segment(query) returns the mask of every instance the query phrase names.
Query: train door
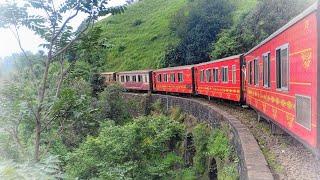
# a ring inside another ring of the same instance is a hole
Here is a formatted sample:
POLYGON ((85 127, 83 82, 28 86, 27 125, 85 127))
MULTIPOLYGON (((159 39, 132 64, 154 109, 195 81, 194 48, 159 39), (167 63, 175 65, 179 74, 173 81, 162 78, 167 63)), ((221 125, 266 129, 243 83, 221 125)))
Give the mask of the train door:
POLYGON ((246 102, 246 96, 247 90, 246 92, 247 86, 246 88, 247 84, 247 70, 245 60, 243 54, 240 58, 240 62, 241 72, 240 74, 241 78, 241 102, 244 103, 246 102))

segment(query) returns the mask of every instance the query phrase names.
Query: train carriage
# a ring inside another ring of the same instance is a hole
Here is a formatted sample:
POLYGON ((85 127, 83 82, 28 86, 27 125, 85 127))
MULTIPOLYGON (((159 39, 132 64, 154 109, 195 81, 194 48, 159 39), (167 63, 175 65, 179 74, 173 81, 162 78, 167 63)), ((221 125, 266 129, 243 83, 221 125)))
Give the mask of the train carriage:
POLYGON ((245 94, 247 103, 258 112, 261 116, 274 122, 314 151, 319 151, 320 147, 320 134, 319 101, 319 85, 318 81, 320 76, 319 55, 319 18, 320 20, 318 3, 315 4, 302 13, 261 43, 245 54, 245 59, 247 67, 247 93, 245 94))
POLYGON ((104 79, 104 85, 107 86, 115 82, 116 80, 116 73, 114 72, 103 72, 105 73, 101 73, 101 77, 105 78, 104 79))
POLYGON ((193 66, 180 66, 178 67, 174 67, 162 69, 157 70, 153 71, 153 89, 158 92, 180 93, 187 94, 191 94, 194 92, 193 73, 193 66))
POLYGON ((242 75, 241 72, 241 68, 243 61, 243 55, 237 55, 217 60, 199 64, 194 66, 195 79, 195 83, 196 83, 195 87, 196 94, 204 95, 209 97, 213 97, 225 99, 234 101, 239 102, 243 99, 241 95, 242 93, 241 84, 241 79, 242 75))
POLYGON ((150 70, 143 70, 139 71, 135 71, 119 72, 116 75, 116 81, 120 84, 126 89, 128 90, 147 91, 152 91, 152 71, 150 70))

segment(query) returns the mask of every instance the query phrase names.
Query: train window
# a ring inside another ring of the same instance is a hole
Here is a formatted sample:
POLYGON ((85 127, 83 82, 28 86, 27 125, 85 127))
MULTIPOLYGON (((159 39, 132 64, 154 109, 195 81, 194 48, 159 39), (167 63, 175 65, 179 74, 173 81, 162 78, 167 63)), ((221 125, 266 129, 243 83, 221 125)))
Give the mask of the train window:
POLYGON ((258 59, 255 59, 254 62, 254 84, 257 86, 259 86, 259 63, 258 59))
POLYGON ((183 82, 183 73, 178 73, 178 82, 183 82))
POLYGON ((125 82, 125 77, 122 75, 120 78, 122 79, 119 81, 124 82, 125 82))
POLYGON ((213 69, 213 82, 219 82, 219 70, 220 69, 217 68, 213 69))
POLYGON ((133 76, 132 77, 132 81, 135 82, 137 81, 137 79, 135 75, 133 76))
POLYGON ((213 70, 210 69, 206 70, 206 81, 208 82, 212 82, 212 78, 211 74, 212 76, 212 71, 213 70))
POLYGON ((175 82, 175 74, 170 74, 170 80, 171 82, 175 82))
POLYGON ((164 74, 164 82, 168 82, 168 75, 166 74, 164 74))
POLYGON ((288 90, 288 85, 289 67, 289 60, 288 45, 284 45, 276 50, 276 76, 277 88, 280 89, 284 90, 288 90))
POLYGON ((228 67, 223 67, 221 73, 222 78, 222 82, 223 82, 227 83, 228 81, 228 67))
POLYGON ((249 80, 249 84, 252 85, 252 61, 250 61, 249 64, 249 77, 248 75, 249 80))
POLYGON ((232 83, 235 84, 236 84, 236 65, 232 65, 232 83))
POLYGON ((130 76, 126 75, 126 82, 130 82, 130 76))
POLYGON ((138 82, 142 82, 143 78, 142 80, 142 75, 138 75, 138 82))
POLYGON ((162 80, 161 74, 159 74, 158 77, 158 82, 161 82, 162 80))
POLYGON ((144 82, 148 83, 148 76, 146 75, 144 75, 144 82))
POLYGON ((264 87, 270 87, 270 53, 267 53, 263 55, 263 81, 264 87))
POLYGON ((200 82, 204 82, 204 70, 201 70, 200 73, 200 82))

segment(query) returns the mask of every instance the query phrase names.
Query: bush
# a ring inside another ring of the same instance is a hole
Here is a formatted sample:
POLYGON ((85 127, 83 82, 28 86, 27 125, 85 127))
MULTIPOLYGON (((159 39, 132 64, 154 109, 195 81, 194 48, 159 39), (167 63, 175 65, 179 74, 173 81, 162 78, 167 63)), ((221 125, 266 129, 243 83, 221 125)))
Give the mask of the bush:
POLYGON ((117 179, 122 178, 145 179, 154 179, 170 177, 174 174, 174 167, 182 163, 182 159, 172 150, 177 147, 178 142, 182 141, 184 129, 182 125, 175 121, 169 119, 168 117, 162 115, 160 116, 154 116, 142 117, 122 126, 118 126, 111 122, 105 123, 102 128, 98 137, 88 137, 86 141, 75 151, 69 154, 69 159, 67 167, 67 173, 72 177, 77 177, 81 179, 99 178, 104 179, 117 179))

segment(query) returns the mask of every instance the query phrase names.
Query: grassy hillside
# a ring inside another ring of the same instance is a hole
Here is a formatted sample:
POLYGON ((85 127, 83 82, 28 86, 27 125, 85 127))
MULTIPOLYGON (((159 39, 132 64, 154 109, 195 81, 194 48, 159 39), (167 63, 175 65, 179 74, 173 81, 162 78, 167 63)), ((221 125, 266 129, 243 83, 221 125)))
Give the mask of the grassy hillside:
POLYGON ((233 20, 235 24, 238 23, 243 15, 247 13, 255 7, 257 3, 257 0, 231 0, 231 1, 235 6, 236 8, 233 14, 233 20))
POLYGON ((169 44, 174 44, 178 43, 178 39, 169 29, 169 25, 172 15, 179 10, 182 6, 186 4, 186 0, 144 0, 130 6, 123 14, 112 16, 98 23, 103 27, 104 32, 103 36, 107 39, 111 48, 106 53, 107 66, 105 68, 106 71, 115 70, 130 70, 139 69, 156 68, 161 65, 161 59, 163 58, 165 51, 169 44))

